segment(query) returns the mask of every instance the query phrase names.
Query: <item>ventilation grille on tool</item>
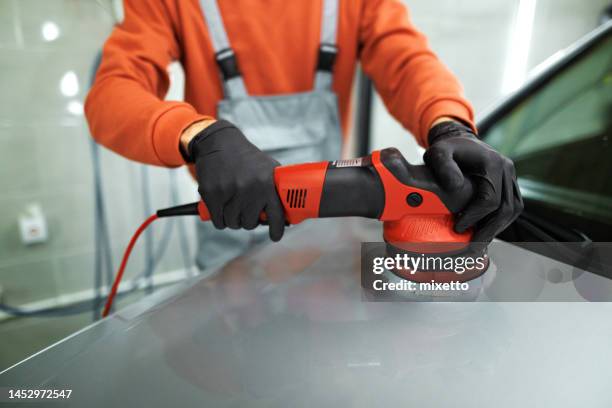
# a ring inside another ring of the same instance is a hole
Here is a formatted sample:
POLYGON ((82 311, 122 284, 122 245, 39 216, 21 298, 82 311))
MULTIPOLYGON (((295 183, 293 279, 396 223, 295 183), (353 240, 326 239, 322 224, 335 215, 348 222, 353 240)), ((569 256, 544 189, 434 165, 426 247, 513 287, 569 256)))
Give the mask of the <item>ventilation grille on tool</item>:
POLYGON ((305 208, 305 205, 307 193, 307 189, 288 189, 287 192, 286 201, 290 209, 291 208, 305 208))

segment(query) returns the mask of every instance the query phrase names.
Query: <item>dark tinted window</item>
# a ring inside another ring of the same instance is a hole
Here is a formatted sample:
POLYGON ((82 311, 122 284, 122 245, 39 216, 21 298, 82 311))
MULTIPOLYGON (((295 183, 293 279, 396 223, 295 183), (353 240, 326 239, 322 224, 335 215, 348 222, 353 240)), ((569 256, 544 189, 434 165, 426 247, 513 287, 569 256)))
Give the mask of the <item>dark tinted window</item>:
MULTIPOLYGON (((608 37, 579 60, 563 71, 491 127, 485 136, 485 140, 515 161, 521 189, 526 200, 536 204, 596 223, 612 226, 612 38, 608 37)), ((563 222, 563 218, 551 213, 556 222, 563 222)))

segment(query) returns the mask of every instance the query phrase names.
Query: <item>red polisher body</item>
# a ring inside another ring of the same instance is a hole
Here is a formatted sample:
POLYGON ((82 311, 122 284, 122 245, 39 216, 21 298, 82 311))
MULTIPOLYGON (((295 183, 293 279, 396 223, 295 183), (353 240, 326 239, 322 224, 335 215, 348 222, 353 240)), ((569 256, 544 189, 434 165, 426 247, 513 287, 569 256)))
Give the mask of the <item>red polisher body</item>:
MULTIPOLYGON (((385 241, 408 251, 440 253, 463 249, 470 241, 473 232, 457 233, 454 229, 454 213, 465 207, 473 194, 472 184, 467 176, 463 188, 452 193, 446 192, 437 184, 432 174, 426 166, 410 165, 396 149, 389 148, 361 158, 328 162, 309 163, 276 167, 274 175, 275 185, 284 208, 286 219, 289 224, 298 224, 306 219, 351 216, 374 218, 383 221, 383 236, 385 241)), ((209 220, 210 216, 204 202, 200 200, 197 211, 203 221, 209 220)), ((265 222, 265 213, 262 218, 265 222)))

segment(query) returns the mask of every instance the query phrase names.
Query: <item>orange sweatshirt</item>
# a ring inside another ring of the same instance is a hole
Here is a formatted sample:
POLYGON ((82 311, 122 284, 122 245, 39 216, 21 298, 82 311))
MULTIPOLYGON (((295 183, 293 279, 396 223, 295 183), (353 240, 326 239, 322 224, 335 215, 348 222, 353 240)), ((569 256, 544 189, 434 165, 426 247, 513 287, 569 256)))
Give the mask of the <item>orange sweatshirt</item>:
MULTIPOLYGON (((209 34, 198 0, 124 0, 124 21, 114 29, 104 46, 102 62, 84 107, 92 135, 99 143, 130 159, 151 164, 173 167, 185 164, 179 149, 179 136, 194 121, 215 116, 217 103, 222 97, 222 86, 209 34), (174 60, 180 61, 185 71, 185 102, 163 101, 169 85, 167 66, 174 60)), ((473 124, 472 108, 462 95, 461 85, 431 51, 424 36, 411 23, 405 6, 398 0, 340 0, 337 42, 339 50, 334 68, 334 90, 338 96, 343 129, 346 135, 349 116, 349 103, 356 63, 360 61, 366 74, 371 77, 389 112, 425 146, 429 126, 440 116, 450 116, 473 124)), ((307 91, 313 88, 320 36, 322 0, 219 0, 219 5, 230 43, 235 52, 248 92, 253 95, 281 94, 307 91)))

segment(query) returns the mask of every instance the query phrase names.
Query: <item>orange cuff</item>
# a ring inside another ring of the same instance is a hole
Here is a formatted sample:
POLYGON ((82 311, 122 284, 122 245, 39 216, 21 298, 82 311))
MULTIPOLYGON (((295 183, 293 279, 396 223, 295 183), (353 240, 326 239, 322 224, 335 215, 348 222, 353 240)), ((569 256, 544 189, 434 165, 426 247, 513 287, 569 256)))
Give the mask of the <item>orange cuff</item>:
POLYGON ((462 101, 451 99, 442 99, 428 106, 421 116, 420 126, 418 140, 423 147, 428 147, 428 133, 431 126, 435 120, 441 117, 446 116, 454 118, 470 126, 475 133, 478 133, 473 119, 474 115, 471 106, 467 105, 462 101))
POLYGON ((155 153, 159 161, 164 165, 168 167, 177 167, 185 164, 185 161, 181 154, 179 145, 180 137, 184 130, 192 124, 198 121, 212 118, 208 116, 199 114, 193 107, 185 103, 172 103, 157 119, 153 125, 152 140, 155 153))

